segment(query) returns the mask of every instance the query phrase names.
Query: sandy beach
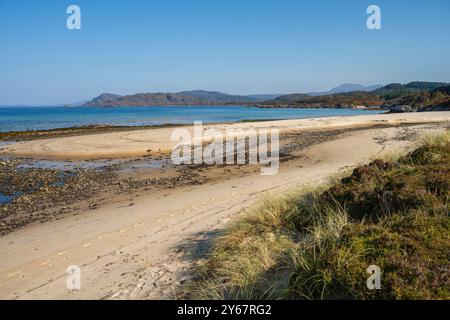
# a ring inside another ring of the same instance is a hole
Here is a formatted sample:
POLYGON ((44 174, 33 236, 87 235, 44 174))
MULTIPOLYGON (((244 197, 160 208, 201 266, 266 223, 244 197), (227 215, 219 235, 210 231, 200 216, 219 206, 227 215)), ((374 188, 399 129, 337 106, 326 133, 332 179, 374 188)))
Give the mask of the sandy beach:
MULTIPOLYGON (((70 160, 81 159, 97 159, 114 158, 135 157, 166 154, 170 152, 177 142, 171 140, 171 135, 174 129, 173 127, 160 128, 131 131, 46 139, 22 142, 0 148, 0 155, 10 155, 24 157, 30 157, 50 159, 66 159, 70 160)), ((243 129, 256 128, 274 128, 279 129, 280 133, 311 130, 361 127, 379 125, 393 125, 419 123, 446 122, 450 121, 450 112, 423 112, 421 113, 368 115, 360 116, 349 116, 308 119, 271 121, 237 123, 231 124, 203 125, 204 131, 213 127, 223 131, 229 128, 239 128, 243 129)), ((192 126, 178 127, 193 132, 192 126)))
MULTIPOLYGON (((310 308, 318 315, 331 300, 334 314, 342 304, 333 301, 450 301, 450 42, 450 0, 366 3, 357 0, 323 4, 316 1, 259 2, 243 1, 136 1, 133 6, 123 1, 22 1, 0 0, 2 37, 0 89, 0 299, 18 311, 16 300, 87 300, 145 300, 145 309, 168 318, 280 317, 310 308)), ((117 315, 113 305, 124 302, 109 301, 105 307, 117 315)), ((116 306, 127 315, 126 307, 116 306)))
MULTIPOLYGON (((91 187, 87 195, 33 210, 34 219, 25 216, 30 211, 24 210, 22 220, 15 220, 3 214, 4 236, 0 237, 0 299, 151 299, 174 298, 176 287, 189 279, 189 266, 206 252, 211 242, 228 222, 262 197, 272 193, 282 193, 306 185, 316 185, 386 153, 410 150, 422 134, 446 130, 450 122, 450 112, 379 115, 246 123, 219 125, 222 130, 229 126, 245 128, 277 127, 284 134, 281 145, 286 154, 282 158, 279 173, 273 176, 261 176, 257 166, 208 166, 176 168, 172 167, 140 170, 112 171, 115 176, 86 176, 86 179, 105 181, 91 187), (82 271, 82 290, 70 291, 66 289, 66 268, 70 265, 79 265, 82 271), (196 177, 194 181, 182 180, 188 177, 196 177)), ((1 154, 7 156, 70 160, 148 156, 147 149, 157 150, 162 157, 174 144, 170 139, 171 128, 153 129, 37 140, 22 142, 2 147, 1 154)), ((32 203, 33 198, 27 195, 27 199, 11 204, 8 212, 21 215, 18 204, 32 203)), ((56 192, 57 187, 51 186, 46 189, 41 188, 36 197, 42 203, 49 194, 56 192)), ((75 186, 68 184, 67 193, 75 186)))

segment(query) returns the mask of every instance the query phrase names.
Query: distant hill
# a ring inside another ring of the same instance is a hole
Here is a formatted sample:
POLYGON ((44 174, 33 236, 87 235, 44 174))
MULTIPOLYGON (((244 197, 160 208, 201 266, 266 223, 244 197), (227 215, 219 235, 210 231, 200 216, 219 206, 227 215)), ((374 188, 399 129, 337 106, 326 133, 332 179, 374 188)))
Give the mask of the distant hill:
POLYGON ((312 98, 312 96, 305 94, 297 93, 299 94, 289 94, 278 97, 272 101, 268 101, 267 103, 275 103, 273 104, 280 103, 294 103, 299 101, 303 101, 307 99, 312 98))
POLYGON ((256 100, 263 101, 272 100, 277 98, 283 95, 284 94, 251 94, 246 96, 252 98, 256 100))
POLYGON ((247 96, 233 95, 227 94, 220 92, 209 91, 199 90, 194 90, 192 91, 183 91, 176 94, 179 94, 207 101, 217 103, 223 102, 224 103, 229 103, 238 101, 241 102, 253 102, 258 99, 247 96))
POLYGON ((423 82, 415 81, 404 85, 399 83, 392 83, 373 91, 372 93, 380 96, 387 100, 393 99, 411 94, 416 92, 425 91, 431 91, 437 88, 447 85, 446 83, 436 82, 423 82))
POLYGON ((231 95, 219 92, 206 91, 202 90, 196 90, 192 91, 186 91, 175 93, 139 93, 131 95, 122 96, 111 94, 103 94, 84 104, 84 106, 108 107, 121 106, 146 106, 169 105, 221 105, 254 103, 261 100, 247 96, 231 95))
POLYGON ((433 90, 432 92, 435 93, 440 92, 444 94, 450 95, 450 85, 446 85, 446 86, 439 87, 433 90))
POLYGON ((143 106, 166 105, 189 105, 200 104, 204 100, 196 98, 175 93, 136 93, 138 94, 128 95, 122 96, 111 99, 103 99, 104 94, 96 98, 91 101, 84 104, 85 106, 106 107, 131 106, 143 106))
POLYGON ((90 106, 104 106, 104 105, 112 102, 122 97, 122 96, 116 94, 104 93, 95 98, 90 101, 84 103, 83 105, 85 106, 89 105, 90 106))
POLYGON ((285 95, 271 101, 264 102, 262 106, 295 107, 301 107, 310 108, 314 107, 321 108, 350 108, 360 106, 366 106, 373 107, 381 105, 384 101, 377 96, 363 91, 352 92, 317 96, 313 96, 305 94, 295 94, 285 95))
POLYGON ((273 105, 280 104, 300 104, 306 107, 348 107, 362 105, 376 105, 383 102, 366 93, 381 88, 383 85, 374 85, 366 86, 359 84, 353 84, 347 83, 335 87, 328 91, 307 93, 298 93, 283 95, 269 101, 266 101, 265 104, 273 105))
POLYGON ((345 93, 357 91, 361 91, 368 92, 373 91, 382 87, 384 86, 379 84, 375 85, 372 85, 366 86, 359 84, 354 84, 346 83, 333 88, 331 90, 323 92, 316 92, 308 93, 308 95, 313 96, 327 95, 341 93, 345 93))
MULTIPOLYGON (((281 103, 288 103, 311 95, 303 94, 284 95, 278 94, 265 94, 243 95, 232 95, 215 91, 193 90, 191 91, 184 91, 173 93, 141 93, 130 95, 122 96, 115 94, 105 93, 85 103, 84 106, 108 107, 121 106, 143 106, 166 105, 219 105, 242 104, 263 103, 261 102, 274 100, 281 103)), ((356 88, 359 91, 369 91, 380 87, 380 85, 369 86, 365 86, 357 84, 343 84, 328 91, 329 94, 343 92, 355 91, 356 88)), ((319 95, 320 93, 310 94, 313 95, 319 95)))
POLYGON ((378 85, 370 86, 364 86, 357 84, 344 84, 334 88, 324 94, 313 93, 313 94, 298 93, 283 95, 232 95, 215 91, 196 90, 173 93, 140 93, 122 96, 115 94, 105 93, 84 104, 84 106, 106 107, 125 106, 149 106, 172 105, 225 105, 242 104, 255 105, 266 108, 282 107, 303 108, 317 107, 322 108, 353 108, 361 106, 370 107, 379 107, 383 109, 391 109, 397 106, 410 110, 448 110, 450 99, 450 87, 448 83, 436 82, 424 82, 417 81, 404 84, 392 83, 382 87, 378 85), (346 92, 353 89, 359 90, 346 92))
MULTIPOLYGON (((448 94, 448 84, 439 82, 422 82, 416 81, 405 84, 393 83, 376 89, 372 91, 355 91, 320 95, 302 94, 292 94, 281 96, 273 100, 264 102, 259 106, 266 107, 299 107, 344 108, 342 107, 350 108, 359 106, 374 107, 380 107, 386 109, 392 108, 397 105, 407 105, 416 110, 424 110, 438 106, 440 109, 447 108, 447 102, 444 96, 448 94), (441 95, 432 93, 436 91, 440 91, 441 95)), ((340 90, 349 89, 354 85, 345 85, 330 90, 340 90)), ((354 89, 360 86, 355 84, 354 89)))

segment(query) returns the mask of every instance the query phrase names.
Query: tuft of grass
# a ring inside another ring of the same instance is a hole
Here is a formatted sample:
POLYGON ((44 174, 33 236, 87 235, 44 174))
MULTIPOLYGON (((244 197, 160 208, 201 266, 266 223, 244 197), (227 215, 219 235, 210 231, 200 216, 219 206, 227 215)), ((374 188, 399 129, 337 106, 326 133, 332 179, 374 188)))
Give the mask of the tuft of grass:
POLYGON ((188 288, 188 296, 200 299, 266 299, 275 298, 280 291, 287 288, 287 283, 280 278, 276 265, 277 261, 281 258, 286 250, 296 244, 288 233, 279 231, 290 227, 289 216, 297 216, 295 202, 298 198, 295 193, 284 197, 266 197, 259 206, 249 209, 242 218, 231 223, 224 235, 216 240, 214 248, 208 258, 196 265, 197 278, 194 284, 188 288), (260 276, 263 272, 267 280, 260 276))
POLYGON ((185 298, 208 299, 450 299, 450 216, 449 211, 450 161, 450 136, 448 131, 442 134, 424 137, 417 149, 394 160, 374 160, 371 164, 357 168, 348 176, 327 186, 295 192, 286 196, 266 198, 256 207, 250 209, 227 228, 223 236, 217 239, 210 254, 195 267, 195 280, 181 291, 185 298), (365 284, 369 275, 366 270, 369 265, 378 265, 382 272, 382 290, 369 290, 365 284))
POLYGON ((450 130, 445 130, 447 131, 436 133, 426 134, 422 136, 419 142, 420 145, 431 148, 447 148, 450 142, 450 130))
POLYGON ((398 162, 398 160, 404 157, 407 153, 407 151, 401 150, 390 150, 382 153, 371 159, 373 161, 372 162, 376 160, 381 160, 388 163, 394 163, 398 162))

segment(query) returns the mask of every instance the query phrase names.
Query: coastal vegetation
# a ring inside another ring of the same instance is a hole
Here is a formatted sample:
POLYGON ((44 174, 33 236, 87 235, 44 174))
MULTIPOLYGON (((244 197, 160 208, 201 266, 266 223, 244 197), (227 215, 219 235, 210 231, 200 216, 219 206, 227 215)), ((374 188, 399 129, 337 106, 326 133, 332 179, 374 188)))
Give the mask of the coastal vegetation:
POLYGON ((380 97, 369 92, 358 91, 356 92, 340 93, 336 94, 317 96, 313 96, 302 94, 294 94, 282 96, 272 101, 263 103, 261 106, 266 107, 301 107, 316 108, 320 107, 339 108, 344 108, 360 106, 377 107, 383 104, 384 100, 380 97))
POLYGON ((205 258, 194 267, 195 279, 181 289, 181 295, 188 298, 207 299, 450 299, 450 272, 448 262, 450 258, 450 225, 449 202, 450 172, 450 131, 441 134, 426 136, 415 150, 405 155, 375 160, 369 164, 356 168, 351 175, 319 188, 302 190, 283 197, 270 197, 233 222, 215 242, 205 258), (375 265, 381 269, 381 290, 369 290, 367 286, 367 267, 375 265))
MULTIPOLYGON (((444 91, 440 91, 440 89, 432 91, 422 91, 403 96, 386 102, 381 106, 385 109, 390 109, 396 106, 408 106, 413 109, 417 111, 445 111, 450 110, 450 95, 444 91)), ((442 88, 448 88, 447 86, 442 88)))
POLYGON ((394 99, 400 97, 407 96, 407 95, 419 92, 431 91, 440 87, 447 85, 446 83, 438 82, 426 82, 417 81, 402 85, 399 83, 392 83, 380 88, 373 91, 372 94, 379 96, 386 100, 394 99))
POLYGON ((404 85, 393 83, 369 92, 363 91, 357 91, 325 95, 313 96, 302 94, 294 94, 281 96, 271 101, 264 102, 261 106, 264 107, 320 107, 343 108, 352 108, 360 106, 390 110, 395 106, 406 105, 412 110, 417 111, 432 111, 437 110, 441 111, 450 110, 450 96, 448 88, 448 84, 437 82, 412 82, 404 85))

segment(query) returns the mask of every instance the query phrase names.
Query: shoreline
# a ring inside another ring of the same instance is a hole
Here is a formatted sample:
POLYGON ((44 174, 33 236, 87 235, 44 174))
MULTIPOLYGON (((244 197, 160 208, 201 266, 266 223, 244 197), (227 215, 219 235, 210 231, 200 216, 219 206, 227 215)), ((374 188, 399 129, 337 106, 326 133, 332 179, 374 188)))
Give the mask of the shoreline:
MULTIPOLYGON (((163 123, 165 124, 128 126, 122 125, 112 125, 102 124, 84 125, 69 127, 64 127, 49 129, 40 129, 32 130, 12 131, 0 132, 0 142, 13 142, 28 141, 51 138, 55 138, 86 135, 105 133, 120 132, 147 130, 165 128, 173 128, 182 127, 190 125, 189 123, 182 123, 178 124, 174 123, 163 123)), ((248 120, 242 120, 234 122, 209 122, 204 124, 211 125, 226 125, 244 123, 274 121, 281 121, 284 119, 250 119, 248 120)))
MULTIPOLYGON (((96 123, 97 122, 89 123, 71 124, 67 126, 44 128, 35 128, 13 129, 4 131, 0 131, 0 141, 32 140, 50 137, 67 136, 95 133, 105 133, 118 131, 147 129, 158 128, 182 126, 190 125, 195 120, 181 119, 179 122, 172 122, 149 123, 133 124, 122 123, 111 124, 114 122, 96 123)), ((250 114, 248 118, 243 117, 239 120, 231 120, 225 118, 221 120, 217 119, 203 122, 206 124, 215 125, 254 122, 274 121, 281 120, 299 119, 301 117, 296 118, 273 115, 267 118, 253 118, 250 114)), ((375 111, 381 114, 380 110, 374 110, 368 109, 364 110, 351 108, 297 108, 300 109, 310 109, 319 110, 323 109, 344 110, 352 110, 357 111, 360 116, 375 111)), ((328 114, 315 116, 318 118, 341 116, 338 114, 328 114)), ((249 106, 237 105, 234 107, 245 108, 250 108, 259 109, 255 106, 249 106)), ((145 110, 151 110, 151 107, 139 107, 145 110)), ((103 107, 87 107, 85 108, 104 109, 103 107)), ((157 106, 163 108, 171 108, 167 106, 157 106)), ((306 115, 304 119, 311 118, 306 115)), ((54 108, 61 108, 59 105, 54 108)))
MULTIPOLYGON (((229 178, 233 179, 243 175, 252 175, 260 171, 260 165, 176 165, 171 162, 169 156, 106 160, 69 161, 63 160, 47 160, 24 158, 0 159, 0 195, 10 198, 0 204, 0 236, 13 231, 35 221, 43 222, 66 215, 74 203, 86 201, 90 203, 87 209, 91 209, 92 203, 98 203, 97 195, 99 190, 103 190, 108 194, 115 194, 114 198, 123 193, 155 192, 180 188, 202 184, 212 184, 229 178), (1 215, 9 217, 5 219, 1 215)), ((334 140, 342 136, 357 131, 363 132, 374 128, 339 129, 304 132, 296 132, 280 137, 280 163, 284 165, 298 158, 298 152, 304 148, 334 140)))
MULTIPOLYGON (((168 155, 177 143, 171 140, 171 134, 175 128, 184 128, 193 134, 193 127, 184 125, 165 125, 160 127, 144 128, 135 128, 131 130, 120 128, 110 132, 101 132, 103 127, 99 127, 100 132, 92 133, 90 128, 86 129, 85 134, 56 137, 48 137, 27 141, 22 141, 0 147, 0 156, 26 157, 48 159, 73 160, 86 160, 111 159, 168 155)), ((420 124, 429 123, 450 123, 450 111, 439 112, 395 114, 359 115, 316 118, 243 122, 235 123, 203 124, 204 129, 214 128, 223 131, 227 129, 277 129, 281 134, 300 131, 325 130, 341 128, 367 127, 381 125, 420 124)), ((68 129, 71 133, 79 132, 68 129)), ((56 130, 57 135, 62 131, 56 130)))

